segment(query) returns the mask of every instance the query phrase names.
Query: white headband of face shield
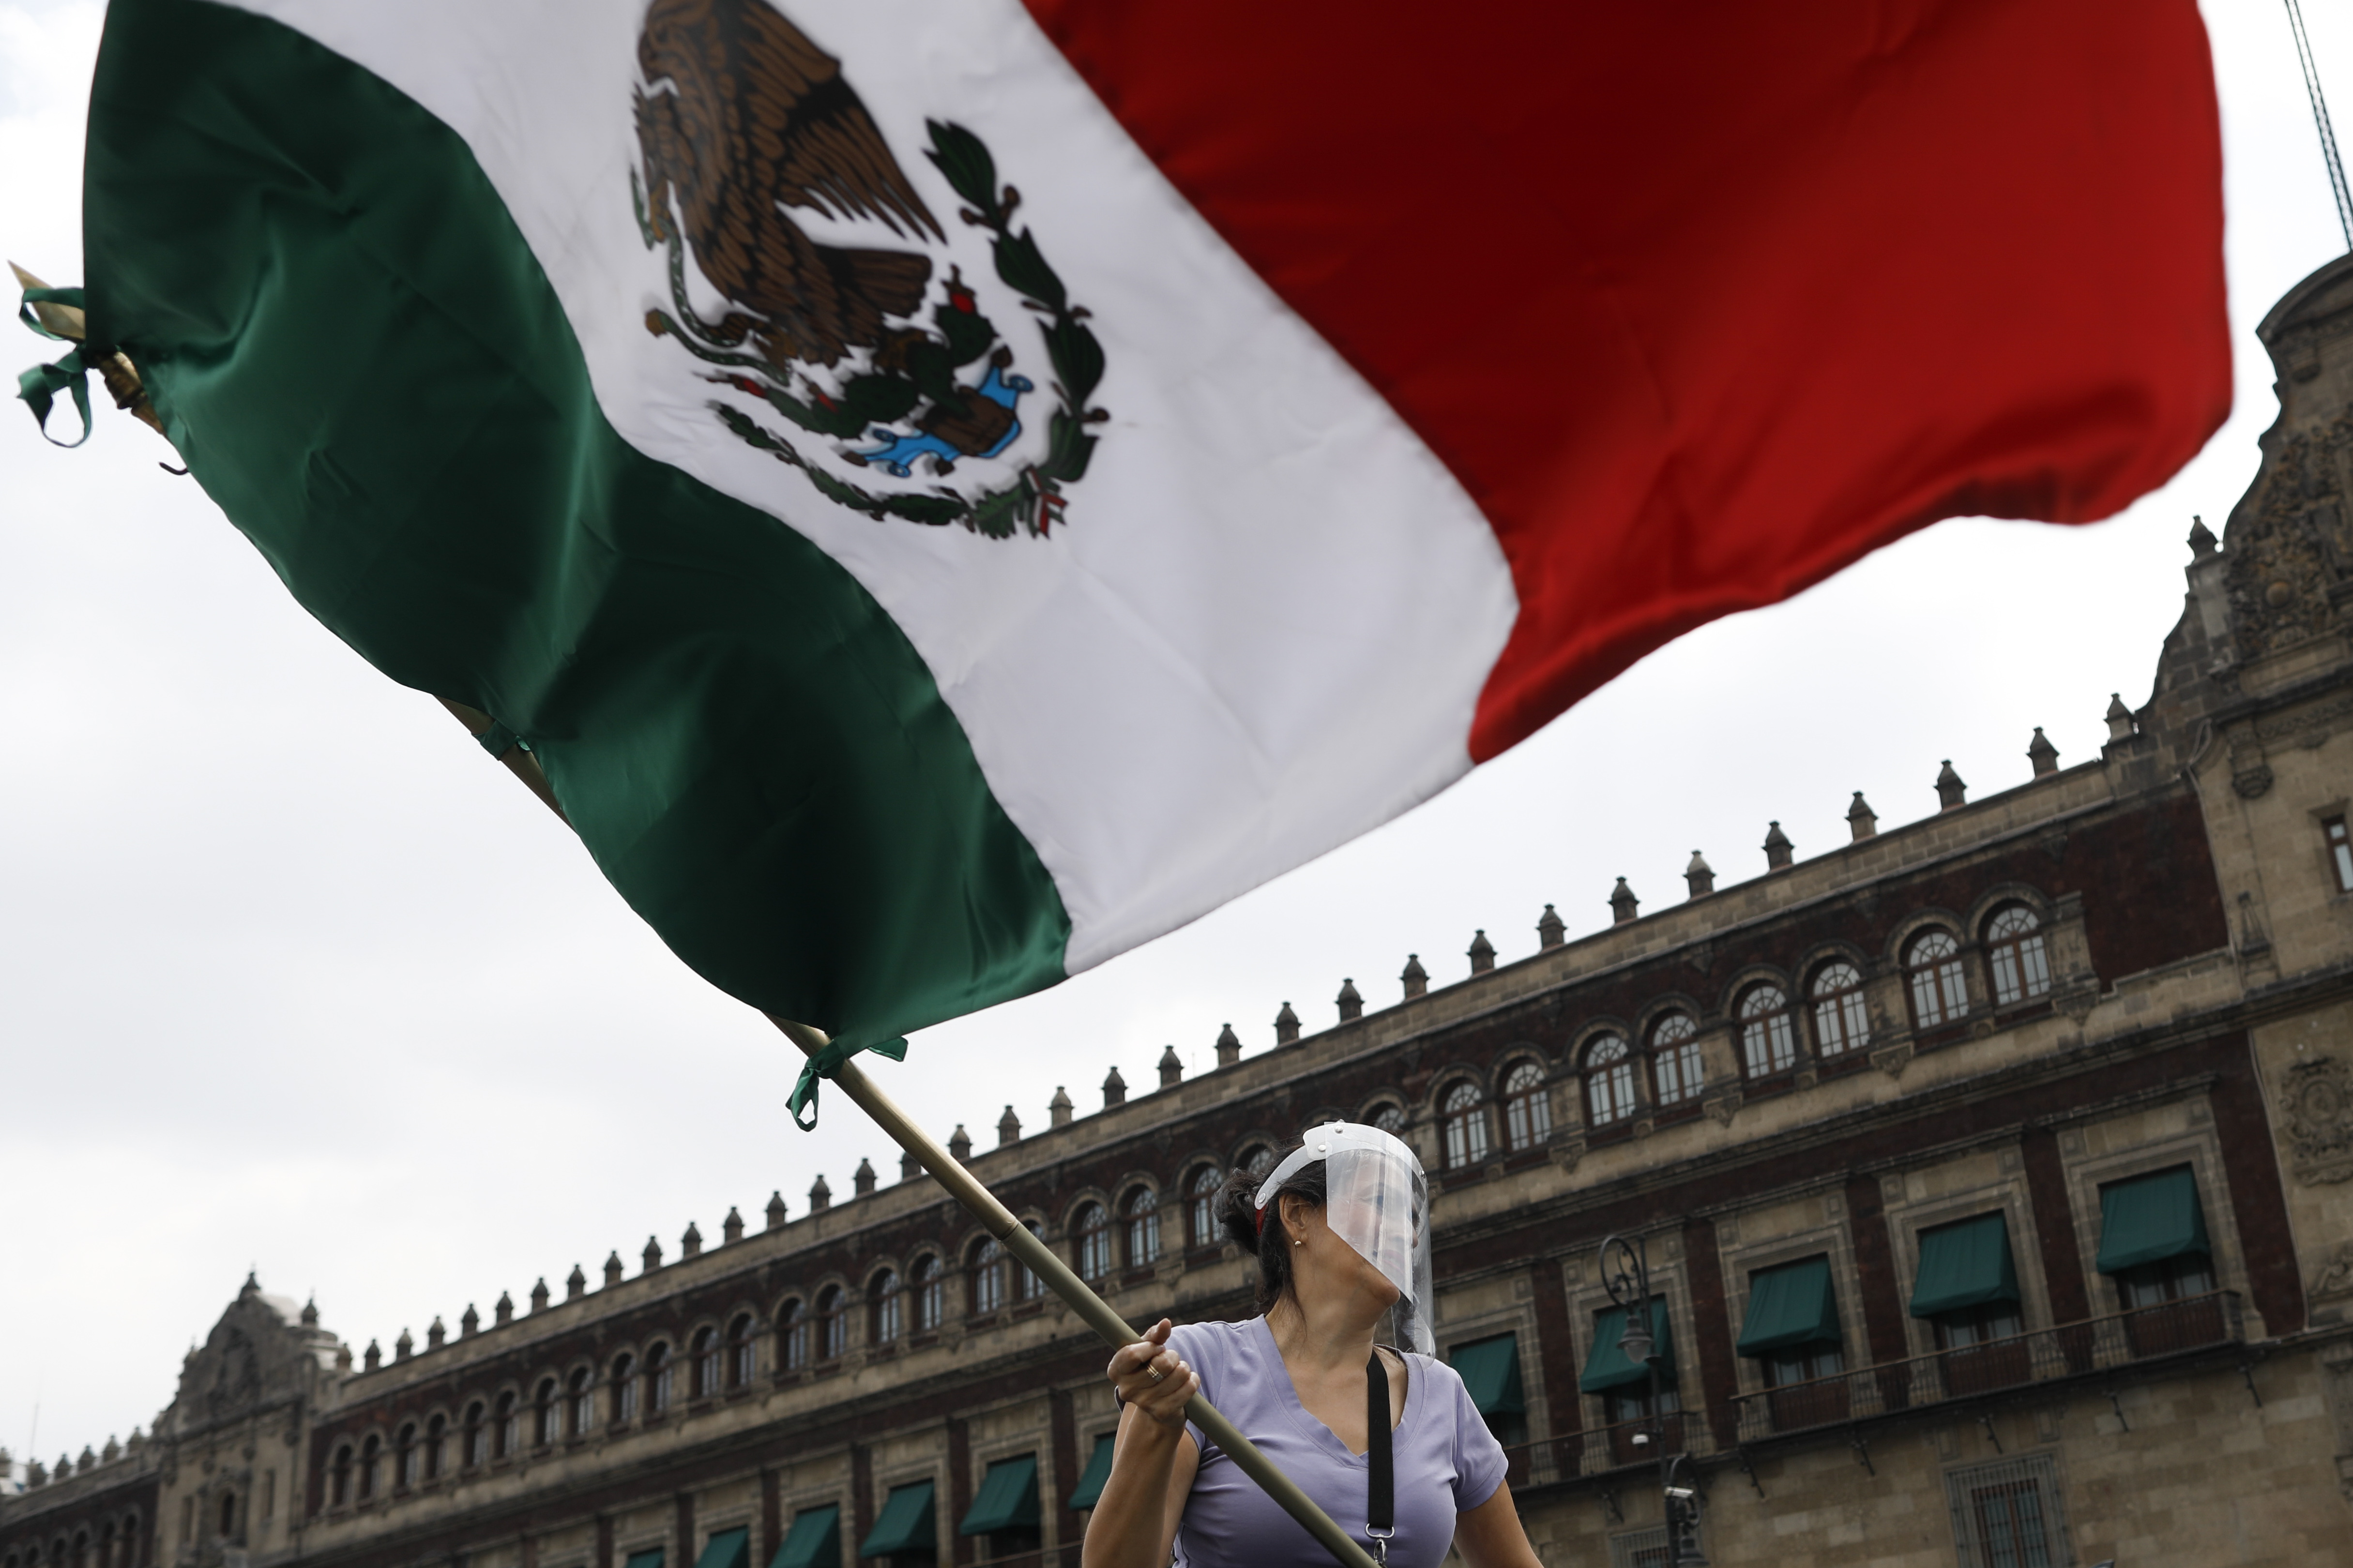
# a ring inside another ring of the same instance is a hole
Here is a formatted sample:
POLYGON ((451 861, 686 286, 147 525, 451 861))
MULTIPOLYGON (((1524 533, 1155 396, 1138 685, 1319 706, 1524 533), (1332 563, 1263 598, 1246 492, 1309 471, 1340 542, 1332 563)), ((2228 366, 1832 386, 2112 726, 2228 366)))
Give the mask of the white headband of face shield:
POLYGON ((1431 1305, 1431 1258, 1426 1179, 1417 1158, 1402 1140, 1377 1127, 1349 1122, 1331 1122, 1309 1131, 1302 1146, 1286 1156, 1265 1179, 1254 1198, 1261 1234, 1269 1208, 1283 1184, 1312 1161, 1325 1162, 1324 1220, 1331 1231, 1371 1264, 1399 1293, 1394 1314, 1399 1342, 1423 1354, 1434 1353, 1434 1340, 1428 1319, 1431 1305))

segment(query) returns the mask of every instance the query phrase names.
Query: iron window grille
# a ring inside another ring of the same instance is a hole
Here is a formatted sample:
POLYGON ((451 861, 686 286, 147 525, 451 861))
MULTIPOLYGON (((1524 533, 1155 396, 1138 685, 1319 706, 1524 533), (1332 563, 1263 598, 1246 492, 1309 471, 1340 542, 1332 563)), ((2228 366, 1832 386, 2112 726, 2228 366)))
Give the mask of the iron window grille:
POLYGON ((2047 1455, 2029 1455, 1948 1471, 1946 1479, 1957 1550, 1961 1568, 2063 1568, 2073 1563, 2053 1460, 2047 1455))

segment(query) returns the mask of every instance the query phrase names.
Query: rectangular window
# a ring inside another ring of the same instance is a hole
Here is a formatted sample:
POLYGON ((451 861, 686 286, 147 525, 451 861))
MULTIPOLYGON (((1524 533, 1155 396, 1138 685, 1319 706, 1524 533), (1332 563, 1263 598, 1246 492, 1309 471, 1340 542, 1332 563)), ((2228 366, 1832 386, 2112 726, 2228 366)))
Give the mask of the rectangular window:
POLYGON ((2134 1355, 2149 1355, 2212 1343, 2225 1337, 2227 1322, 2219 1299, 2211 1245, 2192 1167, 2182 1165, 2105 1184, 2101 1188, 2102 1225, 2096 1268, 2115 1283, 2119 1310, 2128 1314, 2125 1330, 2134 1355))
POLYGON ((2053 1462, 2049 1456, 2037 1455, 1948 1471, 1946 1479, 1957 1551, 1962 1568, 2060 1568, 2072 1560, 2067 1549, 2063 1516, 2053 1462))
POLYGON ((2348 837, 2348 819, 2340 815, 2324 820, 2323 826, 2327 846, 2338 892, 2353 892, 2353 837, 2348 837))

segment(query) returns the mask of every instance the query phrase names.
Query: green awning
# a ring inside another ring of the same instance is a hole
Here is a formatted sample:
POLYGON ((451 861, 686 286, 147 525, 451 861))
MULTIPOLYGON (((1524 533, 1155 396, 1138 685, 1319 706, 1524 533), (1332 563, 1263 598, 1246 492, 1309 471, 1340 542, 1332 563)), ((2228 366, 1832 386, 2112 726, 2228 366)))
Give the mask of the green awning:
MULTIPOLYGON (((1596 1314, 1594 1341, 1578 1385, 1587 1394, 1599 1394, 1648 1380, 1650 1363, 1630 1362, 1619 1348, 1626 1320, 1624 1310, 1613 1308, 1596 1314)), ((1652 1361, 1656 1363, 1662 1384, 1672 1385, 1675 1367, 1670 1326, 1663 1298, 1653 1297, 1649 1316, 1654 1342, 1652 1361)))
POLYGON ((1508 1333, 1451 1347, 1448 1361, 1461 1378, 1479 1413, 1483 1416, 1525 1413, 1525 1406, 1516 1333, 1508 1333))
POLYGON ((2102 1230, 2096 1269, 2111 1276, 2138 1266, 2188 1255, 2211 1256, 2211 1249, 2192 1169, 2186 1165, 2102 1187, 2102 1230))
POLYGON ((1999 1302, 2018 1303, 2021 1296, 2003 1212, 1997 1211, 1921 1233, 1918 1270, 1908 1312, 1914 1317, 1927 1319, 1999 1302))
POLYGON ((630 1553, 626 1560, 625 1568, 662 1568, 665 1555, 664 1549, 659 1546, 630 1553))
POLYGON ((857 1551, 860 1557, 880 1557, 902 1552, 935 1556, 937 1549, 934 1506, 934 1482, 927 1479, 892 1488, 878 1520, 857 1551))
POLYGON ((695 1568, 747 1568, 749 1534, 748 1527, 738 1527, 715 1532, 709 1537, 703 1551, 697 1560, 695 1568))
POLYGON ((1827 1256, 1753 1273, 1747 1310, 1736 1349, 1742 1354, 1754 1356, 1807 1345, 1841 1343, 1841 1338, 1827 1256))
POLYGON ((1037 1460, 1034 1454, 997 1461, 989 1465, 974 1502, 959 1527, 959 1532, 969 1537, 1010 1529, 1036 1529, 1040 1525, 1038 1491, 1037 1460))
POLYGON ((840 1505, 828 1504, 799 1510, 785 1541, 771 1562, 770 1568, 840 1568, 839 1531, 840 1505))
POLYGON ((1070 1498, 1068 1506, 1074 1510, 1088 1509, 1096 1505, 1111 1472, 1114 1446, 1114 1433, 1104 1433, 1098 1437, 1092 1455, 1070 1498))

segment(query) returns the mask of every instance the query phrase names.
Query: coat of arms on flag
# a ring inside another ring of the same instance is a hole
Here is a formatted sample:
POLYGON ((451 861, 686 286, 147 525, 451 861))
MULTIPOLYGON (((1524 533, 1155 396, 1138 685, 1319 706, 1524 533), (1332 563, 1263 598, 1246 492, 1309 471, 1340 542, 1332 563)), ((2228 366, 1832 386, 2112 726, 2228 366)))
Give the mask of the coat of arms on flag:
POLYGON ((1001 185, 987 144, 964 126, 931 120, 926 157, 987 249, 942 226, 839 67, 784 14, 759 0, 654 0, 639 37, 636 123, 644 172, 631 184, 647 247, 667 249, 669 308, 649 310, 645 324, 713 367, 706 378, 758 403, 713 400, 712 412, 737 437, 801 470, 825 498, 874 517, 963 527, 990 537, 1047 534, 1066 504, 1065 486, 1083 477, 1105 410, 1088 406, 1105 368, 1103 349, 1029 228, 1013 226, 1018 190, 1001 185), (1024 401, 1039 385, 1019 366, 1039 350, 1051 368, 1052 411, 1024 422, 1024 401), (702 281, 726 302, 723 315, 708 321, 689 298, 687 252, 702 281), (982 294, 996 288, 1011 330, 982 310, 982 294), (967 282, 959 251, 977 264, 967 282))

